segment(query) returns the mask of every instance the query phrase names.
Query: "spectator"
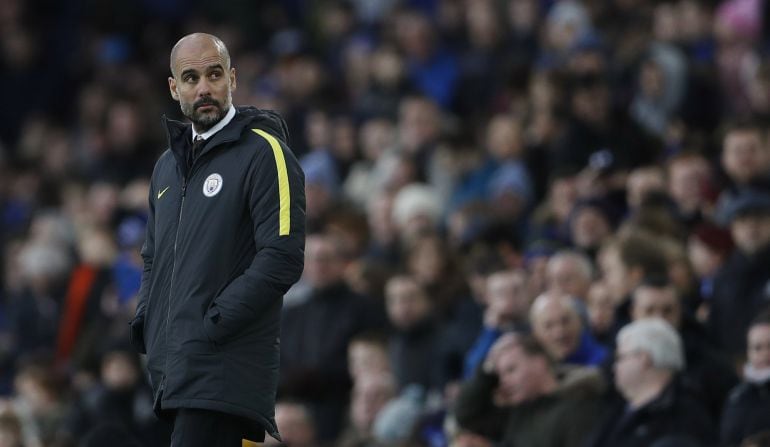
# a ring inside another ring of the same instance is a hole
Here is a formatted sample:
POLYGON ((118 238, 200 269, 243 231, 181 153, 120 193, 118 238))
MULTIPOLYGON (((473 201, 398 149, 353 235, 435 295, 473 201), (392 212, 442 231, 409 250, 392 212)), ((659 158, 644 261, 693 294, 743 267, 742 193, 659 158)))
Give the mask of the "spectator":
POLYGON ((636 168, 629 173, 626 185, 627 198, 626 201, 632 211, 638 210, 642 205, 643 201, 648 194, 655 192, 666 191, 666 180, 664 171, 659 165, 649 165, 636 168))
POLYGON ((751 320, 767 303, 769 291, 766 284, 770 278, 770 272, 766 267, 770 261, 770 194, 751 190, 742 192, 726 203, 724 213, 729 222, 729 227, 735 246, 735 250, 714 279, 713 294, 709 316, 709 329, 718 346, 735 361, 745 354, 745 333, 751 320))
POLYGON ((686 383, 697 390, 697 398, 702 401, 710 412, 713 420, 718 420, 721 414, 723 405, 730 390, 737 382, 737 378, 730 363, 726 362, 708 343, 704 328, 698 323, 684 314, 682 300, 675 287, 664 278, 646 278, 632 293, 631 315, 634 322, 646 318, 660 318, 669 323, 679 334, 683 343, 686 365, 681 374, 686 383))
POLYGON ((389 320, 394 329, 389 339, 390 362, 400 391, 410 385, 418 385, 425 392, 439 387, 440 366, 436 357, 440 333, 432 311, 432 305, 424 289, 413 277, 397 275, 389 280, 385 287, 386 303, 389 320))
POLYGON ((507 270, 488 275, 486 287, 486 308, 484 312, 484 321, 482 330, 478 335, 474 344, 465 357, 463 378, 468 379, 474 376, 477 368, 487 356, 489 350, 498 338, 505 332, 511 331, 518 332, 526 332, 530 329, 527 317, 531 301, 527 287, 527 273, 523 270, 507 270))
POLYGON ((613 333, 613 328, 615 324, 615 305, 608 288, 602 281, 595 281, 591 286, 588 292, 587 299, 587 306, 588 320, 592 333, 599 343, 606 347, 614 346, 613 333))
POLYGON ((768 188, 768 169, 770 169, 770 150, 767 146, 767 138, 766 131, 759 123, 748 121, 743 121, 732 124, 728 127, 724 135, 720 162, 731 183, 733 191, 749 187, 768 188))
POLYGON ((599 366, 607 356, 607 350, 594 339, 589 329, 584 326, 575 298, 550 292, 538 296, 532 305, 529 316, 534 336, 555 362, 560 363, 588 366, 599 366))
POLYGON ((80 439, 107 420, 113 421, 114 427, 126 433, 128 439, 135 439, 145 445, 155 445, 167 442, 170 437, 170 427, 155 417, 152 410, 153 402, 151 390, 143 379, 138 358, 127 346, 113 346, 102 355, 99 382, 84 392, 77 401, 69 425, 75 439, 80 439))
POLYGON ((561 295, 568 295, 583 302, 587 299, 588 291, 594 276, 594 270, 590 259, 585 254, 575 251, 564 250, 556 253, 550 257, 547 267, 546 276, 549 291, 561 295))
POLYGON ((312 413, 308 407, 302 403, 289 401, 279 401, 276 405, 276 413, 275 418, 279 429, 282 434, 282 442, 279 444, 272 438, 268 440, 265 445, 277 445, 288 447, 316 447, 319 445, 316 439, 316 425, 312 413))
POLYGON ((617 402, 587 445, 598 447, 603 446, 623 447, 630 446, 647 446, 670 435, 679 435, 708 444, 714 439, 713 424, 707 413, 677 382, 676 376, 685 366, 682 342, 675 330, 665 321, 657 319, 643 319, 625 326, 618 334, 616 355, 614 367, 615 385, 624 399, 617 402))
POLYGON ((512 340, 504 336, 491 350, 483 368, 479 369, 475 377, 464 385, 455 407, 455 415, 460 426, 497 442, 502 442, 507 445, 578 446, 583 444, 585 435, 591 430, 600 410, 599 394, 603 383, 596 372, 574 370, 562 377, 558 375, 545 350, 533 339, 527 337, 512 340))
POLYGON ((630 293, 646 276, 668 276, 668 270, 665 254, 656 243, 655 238, 645 233, 637 233, 613 239, 603 246, 598 256, 598 260, 602 273, 602 280, 606 285, 615 304, 615 332, 630 321, 630 293))
POLYGON ((386 337, 374 332, 364 332, 354 337, 348 345, 348 356, 349 374, 354 383, 360 378, 371 374, 388 372, 392 371, 388 351, 388 345, 386 337))
POLYGON ((373 372, 359 378, 354 385, 349 412, 350 424, 337 443, 341 447, 372 447, 378 445, 374 437, 373 429, 376 419, 388 402, 396 396, 396 384, 390 372, 373 372))
POLYGON ((713 192, 713 182, 711 168, 707 159, 702 155, 695 153, 684 152, 669 158, 666 163, 667 183, 667 191, 676 204, 679 215, 688 228, 692 229, 702 220, 709 210, 710 200, 714 200, 710 196, 713 192))
POLYGON ((689 261, 698 280, 698 291, 704 303, 704 308, 699 311, 698 318, 701 322, 707 319, 714 288, 714 279, 733 249, 733 243, 729 232, 712 224, 704 223, 697 226, 694 231, 689 237, 687 248, 689 261))
POLYGON ((749 327, 747 335, 747 356, 748 360, 744 367, 743 376, 743 382, 733 389, 727 401, 722 419, 720 434, 721 441, 725 445, 736 445, 763 431, 770 430, 770 400, 768 392, 770 385, 770 313, 765 311, 754 319, 749 327))
POLYGON ((318 429, 319 438, 323 440, 334 439, 339 431, 350 385, 348 374, 347 347, 352 338, 363 331, 377 328, 378 316, 366 298, 354 294, 343 280, 345 263, 336 240, 329 235, 321 233, 308 236, 306 243, 306 260, 305 277, 312 290, 307 301, 285 310, 282 318, 280 391, 287 396, 299 396, 305 399, 319 422, 318 429))

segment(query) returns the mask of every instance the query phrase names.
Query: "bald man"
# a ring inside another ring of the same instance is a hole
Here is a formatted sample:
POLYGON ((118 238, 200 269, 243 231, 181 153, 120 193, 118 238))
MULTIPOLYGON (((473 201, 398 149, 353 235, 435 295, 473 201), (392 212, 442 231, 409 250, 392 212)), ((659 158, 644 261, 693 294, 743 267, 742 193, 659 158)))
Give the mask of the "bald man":
POLYGON ((262 441, 266 433, 280 439, 274 419, 275 396, 278 378, 280 319, 283 295, 300 276, 304 264, 305 218, 304 176, 295 157, 287 145, 287 126, 274 112, 232 106, 232 92, 236 87, 236 73, 224 42, 214 36, 198 32, 181 38, 171 51, 169 92, 191 124, 164 119, 169 145, 156 164, 151 181, 147 233, 142 252, 144 268, 135 319, 130 324, 131 341, 138 351, 146 355, 157 415, 173 420, 172 446, 241 446, 242 440, 262 441))
POLYGON ((533 335, 544 347, 548 353, 556 362, 590 366, 600 365, 607 356, 607 349, 598 343, 584 326, 582 321, 574 298, 552 292, 546 292, 536 298, 530 310, 530 321, 533 335))

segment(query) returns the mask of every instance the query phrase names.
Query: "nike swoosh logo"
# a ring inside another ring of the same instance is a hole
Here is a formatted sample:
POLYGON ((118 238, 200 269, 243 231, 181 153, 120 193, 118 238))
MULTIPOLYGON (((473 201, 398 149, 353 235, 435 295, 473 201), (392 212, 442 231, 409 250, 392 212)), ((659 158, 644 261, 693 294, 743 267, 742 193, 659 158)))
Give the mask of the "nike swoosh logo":
POLYGON ((167 186, 166 188, 159 192, 158 191, 157 198, 158 199, 160 199, 162 196, 170 187, 167 186))

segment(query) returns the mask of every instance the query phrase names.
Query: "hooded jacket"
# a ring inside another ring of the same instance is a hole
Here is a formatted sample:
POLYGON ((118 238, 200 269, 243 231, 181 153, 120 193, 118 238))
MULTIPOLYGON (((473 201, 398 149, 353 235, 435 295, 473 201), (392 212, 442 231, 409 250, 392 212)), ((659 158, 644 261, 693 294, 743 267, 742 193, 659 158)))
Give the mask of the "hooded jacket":
POLYGON ((154 408, 159 415, 177 408, 208 409, 247 418, 256 422, 275 438, 279 437, 274 420, 275 394, 278 380, 280 317, 283 295, 302 273, 304 258, 305 220, 304 176, 295 157, 286 144, 288 133, 285 123, 276 113, 250 108, 239 108, 231 122, 206 141, 188 169, 186 155, 191 147, 191 130, 189 125, 164 118, 169 146, 157 162, 151 180, 146 241, 142 249, 144 267, 136 315, 130 324, 132 342, 139 352, 147 354, 147 365, 154 396, 154 408))

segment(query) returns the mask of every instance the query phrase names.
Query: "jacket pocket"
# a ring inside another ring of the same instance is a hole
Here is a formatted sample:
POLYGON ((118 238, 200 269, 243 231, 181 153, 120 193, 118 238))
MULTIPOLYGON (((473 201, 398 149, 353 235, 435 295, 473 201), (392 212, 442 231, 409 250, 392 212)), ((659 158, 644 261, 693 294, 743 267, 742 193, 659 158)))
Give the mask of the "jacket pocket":
POLYGON ((224 326, 219 324, 220 320, 220 314, 216 307, 211 307, 204 316, 203 321, 203 328, 205 335, 209 341, 216 345, 220 345, 225 341, 229 334, 224 326))

